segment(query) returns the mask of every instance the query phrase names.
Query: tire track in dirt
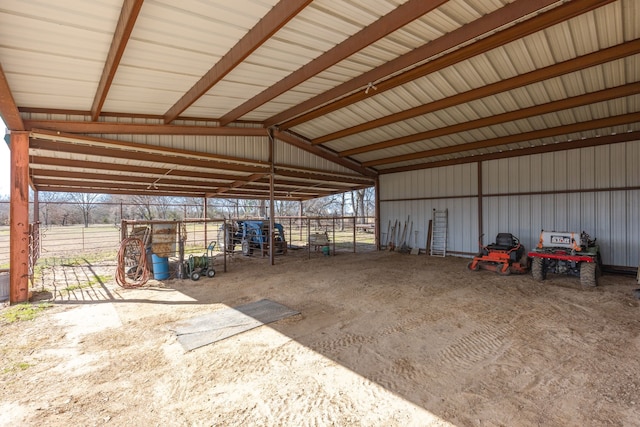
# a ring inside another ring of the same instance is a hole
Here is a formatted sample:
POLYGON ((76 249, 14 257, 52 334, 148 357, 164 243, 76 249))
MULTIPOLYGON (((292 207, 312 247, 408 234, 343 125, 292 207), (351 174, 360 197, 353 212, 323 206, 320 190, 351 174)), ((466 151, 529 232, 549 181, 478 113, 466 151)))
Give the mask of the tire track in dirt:
POLYGON ((375 338, 371 336, 350 333, 346 333, 334 339, 319 341, 311 344, 310 347, 316 351, 326 355, 329 354, 334 354, 345 348, 363 344, 370 344, 374 342, 375 338))
POLYGON ((431 323, 440 319, 446 314, 438 310, 432 310, 427 313, 419 315, 409 315, 398 322, 381 329, 377 336, 385 336, 408 332, 419 328, 428 323, 431 323))
POLYGON ((513 325, 505 325, 497 328, 486 326, 482 327, 459 339, 453 344, 442 350, 439 354, 440 363, 449 367, 467 369, 487 359, 504 345, 508 335, 516 329, 513 325))
POLYGON ((396 392, 406 388, 412 384, 424 383, 430 377, 429 372, 423 365, 417 365, 408 358, 404 357, 392 361, 390 365, 369 376, 370 380, 389 390, 396 391, 396 392))

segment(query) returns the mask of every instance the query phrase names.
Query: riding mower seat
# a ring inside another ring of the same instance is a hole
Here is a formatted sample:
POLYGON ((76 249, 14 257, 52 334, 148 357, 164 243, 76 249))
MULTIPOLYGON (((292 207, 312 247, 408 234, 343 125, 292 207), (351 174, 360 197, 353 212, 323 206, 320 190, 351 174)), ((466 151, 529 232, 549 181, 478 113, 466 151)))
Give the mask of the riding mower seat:
POLYGON ((511 233, 498 233, 496 238, 496 242, 486 246, 488 251, 510 251, 514 249, 520 249, 517 247, 521 246, 518 239, 514 237, 511 233))

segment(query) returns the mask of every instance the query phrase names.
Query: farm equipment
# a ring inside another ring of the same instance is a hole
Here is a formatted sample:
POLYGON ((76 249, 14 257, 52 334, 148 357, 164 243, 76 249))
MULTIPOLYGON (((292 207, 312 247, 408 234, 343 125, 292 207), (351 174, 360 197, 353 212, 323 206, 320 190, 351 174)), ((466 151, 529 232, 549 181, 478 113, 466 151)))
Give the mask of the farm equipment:
POLYGON ((495 243, 490 244, 486 246, 482 246, 482 235, 480 236, 479 243, 480 251, 468 265, 468 268, 473 271, 477 271, 483 269, 494 271, 500 275, 521 274, 528 272, 529 268, 528 258, 524 246, 520 243, 518 238, 509 233, 498 233, 495 243))
POLYGON ((545 279, 548 272, 559 274, 566 274, 578 276, 582 285, 588 287, 597 286, 597 278, 600 273, 601 260, 599 247, 585 231, 581 233, 546 231, 542 230, 537 247, 528 254, 532 259, 532 265, 531 269, 534 280, 541 281, 545 279))
MULTIPOLYGON (((259 249, 263 256, 268 253, 270 240, 269 231, 269 222, 258 220, 239 220, 234 223, 228 224, 220 229, 218 235, 218 241, 223 249, 228 252, 233 252, 236 245, 240 245, 243 255, 247 256, 252 255, 253 251, 259 249)), ((286 254, 287 250, 287 244, 283 226, 279 223, 275 223, 274 249, 276 254, 286 254)))
POLYGON ((216 245, 216 241, 212 241, 207 248, 206 252, 201 256, 190 255, 187 261, 185 261, 185 272, 190 279, 195 281, 199 280, 201 276, 205 275, 211 278, 215 276, 214 262, 215 258, 213 254, 216 245))

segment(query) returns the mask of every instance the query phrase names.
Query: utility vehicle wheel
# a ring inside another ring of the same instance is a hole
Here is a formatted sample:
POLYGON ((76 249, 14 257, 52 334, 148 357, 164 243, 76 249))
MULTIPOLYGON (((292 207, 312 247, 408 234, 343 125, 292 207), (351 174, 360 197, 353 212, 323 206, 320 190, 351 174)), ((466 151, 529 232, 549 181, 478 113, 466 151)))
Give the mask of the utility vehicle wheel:
POLYGON ((474 267, 473 263, 474 265, 474 261, 472 261, 468 263, 467 268, 472 271, 478 271, 480 268, 479 263, 476 263, 474 267))
POLYGON ((210 278, 213 278, 214 277, 216 273, 214 269, 209 269, 207 272, 207 276, 210 278))
POLYGON ((248 256, 251 254, 251 250, 250 245, 248 241, 244 240, 241 244, 242 248, 242 255, 247 256, 248 256))
POLYGON ((587 287, 595 287, 597 284, 596 273, 598 266, 596 262, 581 262, 580 267, 580 281, 582 286, 587 287))
POLYGON ((198 281, 200 278, 200 273, 198 272, 192 272, 190 276, 191 280, 196 281, 198 281))
POLYGON ((519 261, 519 263, 524 270, 528 269, 530 264, 530 260, 528 256, 528 254, 526 250, 523 250, 523 253, 519 261))
POLYGON ((533 279, 540 282, 544 280, 546 276, 546 273, 544 267, 544 260, 538 257, 534 257, 532 261, 531 270, 533 279))

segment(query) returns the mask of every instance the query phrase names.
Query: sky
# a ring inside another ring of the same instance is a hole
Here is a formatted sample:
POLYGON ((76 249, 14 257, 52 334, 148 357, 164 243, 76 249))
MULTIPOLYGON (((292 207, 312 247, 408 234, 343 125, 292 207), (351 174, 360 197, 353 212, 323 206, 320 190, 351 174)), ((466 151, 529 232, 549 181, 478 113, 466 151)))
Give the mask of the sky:
POLYGON ((4 140, 4 137, 6 133, 6 128, 4 122, 0 118, 0 137, 3 140, 0 140, 0 196, 9 195, 10 191, 10 152, 8 147, 4 140))

